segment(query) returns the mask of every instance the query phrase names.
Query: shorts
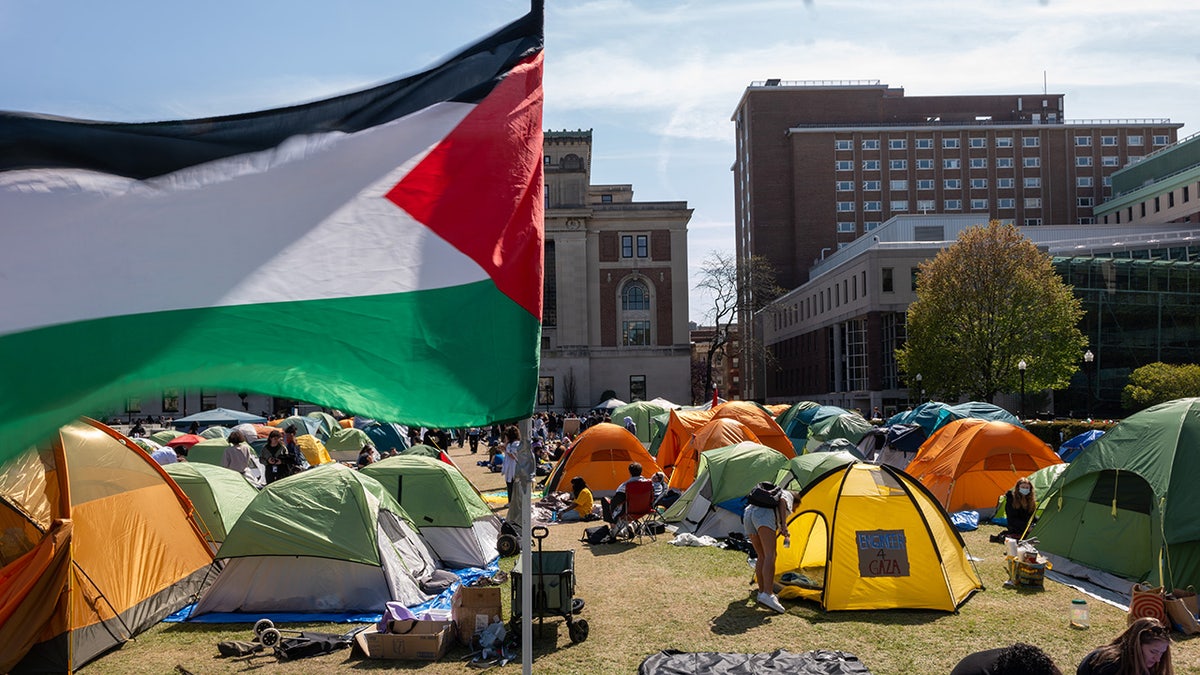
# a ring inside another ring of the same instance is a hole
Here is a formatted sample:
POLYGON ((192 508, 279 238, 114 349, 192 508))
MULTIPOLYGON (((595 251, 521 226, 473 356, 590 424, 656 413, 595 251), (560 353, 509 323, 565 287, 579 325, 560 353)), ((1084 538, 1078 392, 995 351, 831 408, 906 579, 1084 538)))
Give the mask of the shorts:
POLYGON ((776 512, 775 508, 771 508, 756 506, 751 504, 746 506, 743 515, 743 529, 747 537, 758 534, 761 527, 766 527, 773 530, 777 527, 776 512))

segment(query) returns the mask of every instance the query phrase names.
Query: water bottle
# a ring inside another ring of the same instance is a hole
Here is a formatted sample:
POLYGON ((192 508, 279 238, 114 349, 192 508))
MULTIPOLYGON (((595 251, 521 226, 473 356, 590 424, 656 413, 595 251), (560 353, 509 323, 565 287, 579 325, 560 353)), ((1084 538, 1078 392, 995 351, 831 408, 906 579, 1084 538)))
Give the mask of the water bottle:
POLYGON ((559 520, 559 513, 557 509, 553 509, 555 510, 552 510, 551 522, 556 524, 559 520))
POLYGON ((1071 604, 1070 613, 1070 626, 1073 628, 1085 629, 1089 628, 1089 609, 1086 600, 1082 599, 1074 599, 1071 604))

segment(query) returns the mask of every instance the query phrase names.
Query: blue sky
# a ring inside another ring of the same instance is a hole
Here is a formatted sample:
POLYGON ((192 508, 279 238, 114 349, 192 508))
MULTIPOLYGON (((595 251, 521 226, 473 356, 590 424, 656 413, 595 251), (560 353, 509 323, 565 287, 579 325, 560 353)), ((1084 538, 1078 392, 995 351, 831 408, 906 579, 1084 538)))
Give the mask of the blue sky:
MULTIPOLYGON (((733 250, 732 195, 733 128, 730 117, 746 85, 755 80, 879 80, 915 95, 1039 93, 1045 76, 1051 93, 1064 93, 1067 118, 1168 118, 1185 124, 1181 137, 1200 129, 1200 47, 1195 40, 1200 4, 1160 0, 787 0, 695 1, 547 0, 545 128, 594 130, 593 182, 633 184, 637 200, 686 200, 695 210, 689 229, 689 262, 693 271, 711 250, 733 250)), ((240 0, 187 3, 136 0, 0 0, 0 108, 104 120, 139 121, 229 114, 311 100, 399 77, 422 69, 527 11, 528 3, 508 0, 444 0, 434 3, 390 0, 330 2, 240 0)), ((693 291, 689 317, 703 322, 708 300, 693 291)))

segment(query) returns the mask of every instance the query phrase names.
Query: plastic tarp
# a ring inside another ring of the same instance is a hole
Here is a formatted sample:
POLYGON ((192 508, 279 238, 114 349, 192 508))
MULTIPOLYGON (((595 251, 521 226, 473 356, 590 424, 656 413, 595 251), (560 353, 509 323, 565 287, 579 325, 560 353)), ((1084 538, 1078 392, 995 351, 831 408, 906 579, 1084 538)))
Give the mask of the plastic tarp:
POLYGON ((1092 443, 1106 433, 1102 430, 1096 429, 1090 429, 1069 439, 1061 444, 1058 451, 1060 458, 1065 462, 1072 462, 1092 443))
POLYGON ((773 652, 752 654, 705 652, 683 652, 675 650, 665 650, 647 657, 639 666, 638 675, 853 675, 870 674, 869 670, 852 654, 840 651, 818 650, 797 654, 781 649, 773 652))

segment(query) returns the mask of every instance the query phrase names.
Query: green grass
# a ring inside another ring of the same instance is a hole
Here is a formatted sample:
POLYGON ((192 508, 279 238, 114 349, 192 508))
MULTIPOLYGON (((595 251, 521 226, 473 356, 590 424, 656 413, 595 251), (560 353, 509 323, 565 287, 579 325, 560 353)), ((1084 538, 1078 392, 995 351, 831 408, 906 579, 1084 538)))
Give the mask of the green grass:
MULTIPOLYGON (((1079 595, 1071 589, 1048 581, 1042 592, 1004 588, 1003 546, 986 541, 998 528, 990 525, 965 535, 970 552, 983 560, 976 565, 987 589, 973 596, 958 613, 900 610, 825 613, 811 602, 785 602, 788 612, 778 616, 754 605, 745 554, 715 549, 670 546, 666 535, 653 542, 588 547, 578 541, 585 524, 554 525, 543 545, 546 550, 576 549, 576 594, 587 602, 580 616, 589 620, 590 634, 586 641, 571 645, 563 619, 548 618, 540 635, 534 619, 534 672, 540 674, 581 674, 634 673, 644 657, 663 649, 694 651, 762 652, 783 648, 796 653, 817 648, 853 652, 876 675, 947 673, 965 653, 1025 641, 1042 647, 1065 673, 1071 673, 1085 654, 1125 629, 1124 612, 1090 598, 1091 629, 1075 631, 1067 626, 1070 601, 1079 595)), ((278 662, 271 656, 247 660, 217 659, 216 642, 228 639, 250 639, 250 625, 161 624, 85 668, 84 673, 170 673, 178 666, 196 675, 256 671, 286 673, 346 673, 382 668, 419 671, 432 674, 473 672, 460 660, 468 652, 457 646, 439 662, 372 661, 347 651, 291 662, 278 662)), ((1177 636, 1172 651, 1177 674, 1200 673, 1200 640, 1177 636)), ((501 478, 473 467, 474 456, 454 448, 452 453, 471 479, 484 490, 504 486, 501 478)), ((349 628, 344 624, 304 624, 307 629, 341 633, 349 628)), ((490 672, 520 673, 520 662, 490 672)), ((505 616, 509 616, 509 585, 502 588, 505 616)), ((502 560, 501 569, 509 572, 516 558, 502 560)))

